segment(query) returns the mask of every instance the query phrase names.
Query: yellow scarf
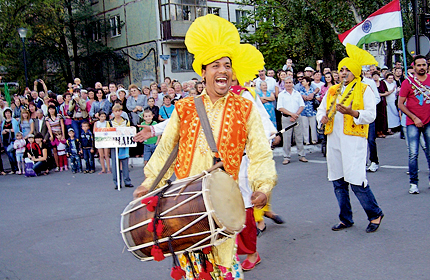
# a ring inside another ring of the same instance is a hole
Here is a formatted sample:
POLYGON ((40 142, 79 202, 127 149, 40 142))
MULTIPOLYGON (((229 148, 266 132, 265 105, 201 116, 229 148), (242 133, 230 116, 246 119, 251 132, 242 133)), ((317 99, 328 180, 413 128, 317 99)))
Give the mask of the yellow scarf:
MULTIPOLYGON (((332 86, 328 91, 327 96, 327 108, 329 108, 333 101, 335 104, 342 103, 345 107, 349 107, 352 101, 352 110, 364 110, 363 94, 366 89, 367 85, 361 83, 359 79, 355 78, 354 80, 349 83, 343 93, 336 97, 336 92, 340 85, 340 84, 332 86), (347 95, 353 86, 354 86, 352 91, 348 97, 347 95)), ((349 135, 363 137, 367 138, 368 134, 368 125, 356 125, 354 122, 354 118, 350 115, 344 113, 344 134, 349 135)), ((330 120, 329 120, 325 127, 325 134, 327 135, 333 132, 334 117, 330 120)), ((334 106, 332 114, 335 114, 335 105, 334 106)))

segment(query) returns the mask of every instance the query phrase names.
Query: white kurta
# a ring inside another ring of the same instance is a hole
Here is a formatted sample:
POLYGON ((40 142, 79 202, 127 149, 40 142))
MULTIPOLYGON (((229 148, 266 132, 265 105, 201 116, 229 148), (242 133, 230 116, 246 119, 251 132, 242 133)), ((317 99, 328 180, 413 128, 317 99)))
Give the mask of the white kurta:
MULTIPOLYGON (((252 190, 249 185, 248 178, 248 172, 249 160, 247 156, 243 156, 239 172, 239 185, 245 204, 245 209, 254 206, 251 202, 252 190)), ((248 91, 244 91, 241 96, 253 102, 254 106, 257 108, 262 120, 266 136, 268 139, 272 133, 276 133, 277 131, 270 119, 269 115, 259 97, 255 99, 248 91)))
MULTIPOLYGON (((395 128, 401 125, 399 113, 395 103, 396 101, 396 91, 394 91, 394 92, 387 96, 386 97, 387 107, 386 105, 387 111, 387 117, 388 127, 389 129, 394 128, 395 128)), ((389 92, 390 91, 397 86, 395 82, 390 83, 386 82, 387 87, 389 92)))
MULTIPOLYGON (((333 132, 327 136, 327 155, 328 177, 329 181, 333 181, 343 177, 345 181, 351 184, 367 186, 366 169, 367 145, 367 138, 356 136, 345 135, 343 131, 344 127, 344 115, 336 111, 334 122, 333 132)), ((375 120, 376 114, 376 106, 374 94, 370 87, 366 87, 363 97, 364 105, 364 110, 358 110, 360 114, 358 119, 354 118, 354 122, 358 125, 363 124, 369 124, 375 120)), ((327 105, 327 95, 325 95, 318 109, 316 117, 319 123, 322 117, 326 115, 327 105)), ((345 88, 343 88, 342 93, 344 92, 345 88)))
MULTIPOLYGON (((239 172, 239 185, 245 204, 245 209, 253 206, 251 202, 252 190, 249 185, 248 178, 248 172, 249 160, 246 154, 242 159, 242 160, 239 172)), ((253 102, 261 116, 262 121, 266 136, 268 138, 274 133, 278 132, 277 131, 270 119, 269 115, 266 110, 264 106, 259 98, 254 99, 254 98, 248 91, 244 91, 241 96, 253 102)), ((164 121, 155 125, 154 126, 155 135, 157 136, 162 134, 170 119, 164 121)))

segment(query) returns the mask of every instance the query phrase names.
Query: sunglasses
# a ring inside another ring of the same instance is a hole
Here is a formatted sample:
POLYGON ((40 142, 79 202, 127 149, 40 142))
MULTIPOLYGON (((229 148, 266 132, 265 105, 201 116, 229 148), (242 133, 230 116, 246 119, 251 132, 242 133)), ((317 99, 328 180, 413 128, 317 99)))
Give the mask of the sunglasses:
POLYGON ((299 79, 303 78, 303 76, 297 76, 298 80, 299 79))

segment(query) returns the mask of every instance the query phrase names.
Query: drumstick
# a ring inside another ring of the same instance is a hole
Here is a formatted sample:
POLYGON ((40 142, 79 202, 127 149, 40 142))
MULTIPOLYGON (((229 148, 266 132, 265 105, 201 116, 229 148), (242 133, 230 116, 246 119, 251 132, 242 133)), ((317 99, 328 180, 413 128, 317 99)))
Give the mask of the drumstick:
POLYGON ((286 131, 294 127, 299 125, 299 123, 297 122, 285 128, 270 136, 268 140, 270 141, 271 140, 278 136, 279 136, 286 131))
POLYGON ((214 165, 205 171, 200 174, 193 180, 189 182, 183 187, 182 187, 178 193, 175 197, 174 200, 178 199, 177 198, 185 189, 187 187, 193 182, 197 180, 203 176, 204 176, 219 168, 222 168, 223 164, 223 162, 221 161, 219 162, 218 162, 214 165))

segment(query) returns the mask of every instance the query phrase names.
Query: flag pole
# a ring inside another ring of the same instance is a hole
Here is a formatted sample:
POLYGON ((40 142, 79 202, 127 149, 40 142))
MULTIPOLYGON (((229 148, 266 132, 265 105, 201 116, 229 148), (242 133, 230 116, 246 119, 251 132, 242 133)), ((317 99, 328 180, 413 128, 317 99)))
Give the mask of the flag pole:
POLYGON ((404 37, 402 37, 402 41, 403 57, 405 75, 407 75, 407 63, 406 56, 405 45, 405 41, 404 37))
POLYGON ((399 0, 400 12, 400 20, 402 24, 402 41, 403 59, 404 69, 404 73, 407 77, 407 63, 406 52, 405 41, 403 29, 402 11, 402 9, 400 1, 399 0))

